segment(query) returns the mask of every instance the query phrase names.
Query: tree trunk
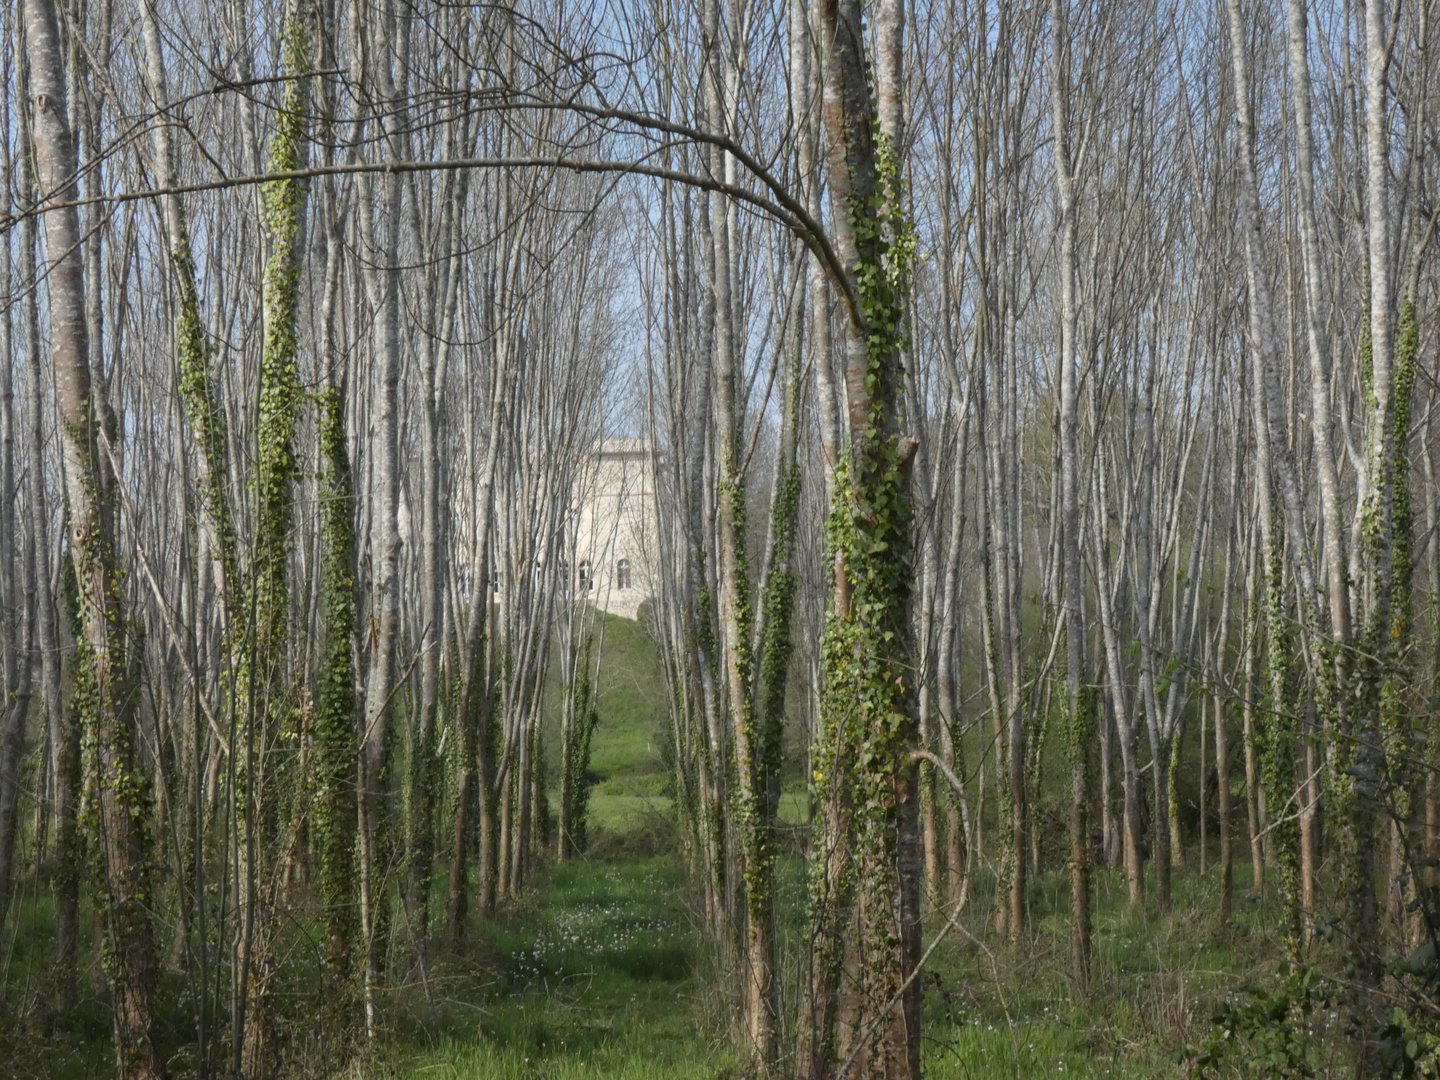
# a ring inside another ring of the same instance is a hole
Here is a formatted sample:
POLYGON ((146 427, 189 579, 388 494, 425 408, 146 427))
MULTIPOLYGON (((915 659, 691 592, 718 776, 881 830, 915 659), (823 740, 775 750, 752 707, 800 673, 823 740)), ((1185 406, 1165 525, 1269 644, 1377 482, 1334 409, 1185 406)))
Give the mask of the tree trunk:
MULTIPOLYGON (((0 313, 0 355, 7 358, 0 373, 0 598, 0 653, 6 708, 0 731, 0 932, 3 932, 14 878, 20 787, 20 763, 31 696, 35 643, 36 554, 32 536, 22 541, 17 526, 15 501, 9 495, 16 490, 15 416, 13 379, 16 369, 11 308, 0 313)), ((0 288, 7 297, 13 295, 11 248, 7 240, 0 254, 0 288)), ((10 87, 8 80, 0 94, 6 115, 10 115, 10 87)), ((12 172, 8 140, 1 151, 5 174, 12 172)), ((9 190, 0 199, 0 212, 10 212, 9 190)), ((33 367, 29 373, 33 381, 39 373, 33 367)))
MULTIPOLYGON (((294 544, 294 484, 298 469, 295 435, 301 391, 297 366, 300 283, 306 192, 296 179, 275 181, 265 190, 265 230, 269 248, 263 288, 264 335, 258 403, 255 529, 248 666, 240 675, 245 700, 240 716, 245 725, 243 823, 240 893, 244 925, 235 1023, 243 1025, 243 1033, 231 1043, 244 1076, 261 1080, 274 1074, 280 1064, 273 1000, 278 962, 274 948, 279 928, 278 899, 284 873, 277 818, 283 768, 288 762, 280 749, 295 733, 289 662, 291 599, 289 563, 294 544)), ((298 170, 306 159, 306 97, 303 79, 286 81, 267 164, 271 172, 298 170)), ((281 71, 295 76, 308 70, 309 27, 301 2, 287 9, 281 32, 281 71)))
POLYGON ((63 53, 53 0, 24 0, 31 78, 33 139, 39 186, 47 195, 44 230, 48 258, 49 324, 69 504, 70 548, 79 590, 83 637, 79 644, 93 696, 83 711, 96 739, 100 797, 101 857, 106 870, 103 904, 118 1075, 145 1080, 165 1076, 165 1064, 154 1042, 156 975, 153 934, 148 904, 151 888, 148 829, 150 812, 149 776, 141 766, 135 743, 132 682, 125 652, 125 619, 121 608, 115 547, 114 484, 97 419, 101 409, 92 388, 78 217, 74 204, 75 152, 67 117, 63 53))
POLYGON ((1052 0, 1051 104, 1055 138, 1055 171, 1061 212, 1060 231, 1061 332, 1059 349, 1061 534, 1063 557, 1067 713, 1071 772, 1071 793, 1069 815, 1070 871, 1072 894, 1071 954, 1072 979, 1083 992, 1089 981, 1090 943, 1088 800, 1088 759, 1094 703, 1083 670, 1085 635, 1083 612, 1084 581, 1082 576, 1079 493, 1078 391, 1076 341, 1078 331, 1075 178, 1070 143, 1071 64, 1067 0, 1052 0))

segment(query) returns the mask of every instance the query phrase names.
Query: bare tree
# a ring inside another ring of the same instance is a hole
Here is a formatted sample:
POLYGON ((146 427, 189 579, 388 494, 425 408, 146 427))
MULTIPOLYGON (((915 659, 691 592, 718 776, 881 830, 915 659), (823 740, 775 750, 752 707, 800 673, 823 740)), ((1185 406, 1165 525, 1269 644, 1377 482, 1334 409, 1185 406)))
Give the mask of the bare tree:
POLYGON ((46 0, 27 0, 24 11, 30 65, 31 110, 37 179, 43 198, 51 349, 66 470, 70 550, 78 586, 82 622, 81 693, 90 699, 81 708, 96 738, 103 845, 105 934, 112 959, 108 975, 115 1003, 113 1017, 117 1066, 121 1076, 163 1077, 166 1069, 154 1041, 155 956, 153 930, 144 899, 151 894, 148 849, 149 779, 137 760, 131 675, 128 667, 115 552, 115 479, 91 370, 78 214, 72 200, 75 169, 62 50, 55 7, 46 0))

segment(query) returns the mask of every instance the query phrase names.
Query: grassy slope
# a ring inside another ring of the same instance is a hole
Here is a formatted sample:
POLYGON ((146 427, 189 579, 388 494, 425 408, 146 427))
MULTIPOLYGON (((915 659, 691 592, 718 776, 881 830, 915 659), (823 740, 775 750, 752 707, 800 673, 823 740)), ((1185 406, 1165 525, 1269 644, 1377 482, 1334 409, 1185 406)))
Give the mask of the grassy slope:
MULTIPOLYGON (((538 886, 535 907, 487 929, 487 954, 493 966, 480 1008, 453 1010, 442 1017, 440 1045, 424 1051, 396 1044, 372 1073, 431 1078, 548 1078, 611 1077, 629 1080, 708 1078, 737 1064, 709 1022, 693 972, 695 938, 685 906, 679 865, 672 857, 604 860, 605 853, 626 850, 631 841, 670 816, 669 776, 660 751, 667 714, 666 691, 658 651, 639 622, 606 615, 598 687, 599 721, 592 744, 591 773, 598 778, 589 798, 591 860, 554 867, 538 886)), ((550 686, 548 739, 558 747, 557 686, 550 686)), ((551 807, 558 807, 558 769, 552 765, 551 807)))
MULTIPOLYGON (((623 836, 659 816, 669 817, 672 801, 667 793, 669 779, 659 751, 668 709, 663 671, 656 647, 640 623, 610 614, 605 620, 598 684, 599 723, 592 741, 591 772, 601 778, 590 794, 589 819, 592 838, 623 836)), ((552 809, 558 812, 558 711, 552 707, 550 743, 554 747, 551 792, 552 809)), ((550 695, 554 701, 559 688, 551 686, 550 695)))
POLYGON ((603 778, 591 794, 590 813, 595 834, 626 832, 640 825, 649 814, 669 815, 672 801, 665 792, 670 781, 660 755, 659 740, 663 738, 667 704, 663 671, 656 647, 640 623, 617 616, 606 616, 598 686, 599 723, 592 745, 591 771, 603 778))

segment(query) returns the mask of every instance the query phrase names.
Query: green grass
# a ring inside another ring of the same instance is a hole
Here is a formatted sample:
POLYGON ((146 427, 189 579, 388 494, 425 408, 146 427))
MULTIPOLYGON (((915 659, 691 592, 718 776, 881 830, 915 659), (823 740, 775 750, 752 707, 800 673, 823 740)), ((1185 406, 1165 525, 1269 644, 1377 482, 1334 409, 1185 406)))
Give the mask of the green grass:
POLYGON ((554 869, 543 884, 540 905, 528 915, 487 931, 498 971, 488 993, 466 1025, 450 1024, 437 1047, 407 1055, 391 1051, 371 1075, 421 1078, 517 1078, 608 1077, 644 1080, 651 1077, 710 1078, 735 1062, 704 1022, 694 975, 694 938, 681 898, 680 872, 673 860, 658 858, 599 864, 565 864, 554 869))
POLYGON ((617 793, 594 793, 591 798, 589 820, 594 835, 601 836, 607 833, 622 836, 634 832, 652 815, 668 820, 672 807, 670 797, 663 796, 617 793))
MULTIPOLYGON (((502 919, 478 929, 459 955, 438 955, 423 987, 412 978, 386 992, 386 1038, 364 1050, 353 1075, 389 1080, 578 1080, 584 1078, 708 1080, 745 1074, 731 1038, 738 979, 710 976, 677 857, 633 858, 639 852, 675 850, 669 779, 662 750, 666 736, 665 690, 658 653, 640 623, 608 616, 598 692, 601 719, 593 741, 590 860, 553 867, 502 919)), ((1093 979, 1088 994, 1077 994, 1069 980, 1069 882, 1058 868, 1031 880, 1027 939, 1016 949, 998 943, 992 931, 994 879, 978 871, 963 919, 934 953, 924 972, 923 1060, 929 1080, 978 1080, 990 1077, 1150 1078, 1183 1075, 1173 1060, 1178 1047, 1205 1039, 1213 1004, 1245 981, 1271 979, 1282 951, 1274 935, 1281 916, 1274 898, 1250 899, 1248 862, 1236 861, 1235 916, 1226 928, 1217 923, 1216 873, 1201 879, 1191 867, 1174 874, 1174 909, 1162 917, 1153 906, 1153 879, 1144 910, 1129 909, 1123 872, 1095 874, 1093 979)), ((81 993, 87 1003, 63 1030, 0 1032, 0 1080, 15 1076, 103 1077, 113 1074, 107 1017, 97 1000, 81 993)), ((7 1006, 21 1005, 16 995, 42 993, 53 939, 53 912, 45 892, 20 898, 18 932, 0 951, 8 963, 7 1006)), ((777 869, 786 1020, 795 1017, 801 962, 809 936, 805 864, 788 841, 777 869)), ((787 837, 799 838, 808 810, 804 777, 787 776, 779 806, 787 837)), ((948 915, 932 910, 924 918, 928 945, 948 915)), ((547 688, 550 745, 557 746, 553 692, 547 688)), ((180 998, 178 985, 163 995, 173 1008, 180 998)), ((307 1075, 329 1075, 327 1068, 298 1066, 307 1075)))
POLYGON ((777 810, 778 820, 784 825, 803 825, 809 821, 809 808, 808 785, 803 777, 784 782, 777 810))
MULTIPOLYGON (((1282 949, 1274 934, 1281 914, 1272 896, 1259 901, 1247 896, 1248 866, 1235 866, 1235 912, 1229 927, 1218 924, 1218 875, 1201 878, 1190 869, 1173 875, 1173 910, 1162 916, 1153 905, 1153 877, 1144 910, 1129 908, 1123 872, 1096 871, 1091 985, 1087 994, 1077 994, 1069 978, 1069 884, 1063 871, 1042 872, 1030 891, 1031 924, 1028 940, 1016 951, 998 944, 986 930, 993 913, 993 877, 980 882, 964 928, 985 943, 982 947, 960 930, 938 949, 929 966, 925 1013, 927 1076, 946 1080, 987 1076, 1148 1077, 1183 1075, 1173 1059, 1178 1048, 1204 1040, 1214 1004, 1246 980, 1273 977, 1282 949)), ((940 920, 933 917, 926 926, 933 935, 940 920)))
MULTIPOLYGON (((599 655, 597 707, 600 719, 592 740, 590 772, 599 778, 589 797, 589 821, 592 838, 599 839, 608 834, 612 840, 654 825, 656 817, 668 819, 672 812, 671 783, 661 750, 661 740, 665 738, 668 710, 663 668, 657 646, 641 623, 615 615, 603 615, 604 635, 599 655)), ((548 687, 549 745, 558 748, 551 769, 550 798, 553 812, 559 813, 558 717, 559 687, 557 680, 548 687)))
MULTIPOLYGON (((1173 1058, 1178 1047, 1203 1038, 1212 1004, 1246 977, 1273 974, 1276 943, 1266 933, 1277 922, 1274 904, 1244 899, 1244 867, 1237 867, 1237 910, 1230 928, 1215 921, 1215 876, 1176 875, 1174 908, 1168 915, 1128 909, 1122 874, 1101 872, 1096 889, 1094 976, 1089 995, 1075 995, 1068 977, 1068 893, 1062 873, 1040 874, 1031 893, 1031 934, 1018 950, 999 945, 986 930, 993 908, 993 879, 979 880, 960 930, 949 934, 925 969, 924 1074, 933 1080, 978 1080, 991 1077, 1151 1078, 1182 1075, 1173 1058)), ((679 866, 669 858, 558 866, 540 886, 538 905, 526 915, 487 931, 495 971, 487 993, 472 1006, 469 1022, 450 1023, 438 1045, 406 1052, 395 1046, 369 1075, 466 1080, 603 1077, 630 1080, 669 1077, 714 1079, 739 1068, 721 1019, 735 1003, 694 974, 698 964, 679 866)), ((787 857, 779 866, 782 935, 792 955, 803 945, 805 870, 802 860, 787 857)), ((933 911, 927 919, 927 944, 944 923, 933 911)), ((786 1008, 795 1007, 793 983, 786 1008)))
POLYGON ((663 670, 657 646, 640 623, 614 615, 605 615, 603 644, 599 656, 600 669, 597 700, 600 719, 592 745, 591 769, 603 776, 628 778, 663 773, 663 765, 657 742, 663 733, 667 707, 663 670))

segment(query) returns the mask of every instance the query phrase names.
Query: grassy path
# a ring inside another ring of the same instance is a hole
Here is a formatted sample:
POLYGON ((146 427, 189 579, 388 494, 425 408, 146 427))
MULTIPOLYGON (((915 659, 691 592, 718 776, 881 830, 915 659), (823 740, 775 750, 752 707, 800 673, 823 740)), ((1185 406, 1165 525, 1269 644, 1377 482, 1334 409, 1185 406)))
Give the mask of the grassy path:
MULTIPOLYGON (((532 907, 485 929, 481 948, 444 974, 430 1023, 398 1024, 366 1076, 420 1080, 570 1080, 576 1078, 735 1080, 745 1075, 725 1027, 736 987, 714 988, 696 974, 697 946, 677 859, 632 857, 673 846, 667 773, 657 746, 665 692, 654 647, 636 622, 609 617, 599 687, 601 719, 594 743, 591 819, 595 844, 590 862, 558 866, 538 880, 532 907)), ((1236 866, 1237 909, 1231 928, 1216 923, 1216 876, 1176 875, 1174 911, 1168 917, 1127 907, 1123 874, 1096 873, 1094 979, 1088 996, 1076 998, 1068 973, 1069 885, 1061 871, 1042 872, 1031 884, 1031 940, 1017 953, 995 944, 990 932, 993 878, 979 874, 962 925, 936 952, 925 970, 924 1067, 927 1080, 1064 1077, 1112 1080, 1182 1075, 1172 1060, 1176 1048, 1204 1037, 1215 1000, 1245 980, 1274 974, 1276 913, 1246 896, 1249 864, 1236 866)), ((793 856, 780 863, 780 922, 787 957, 803 956, 808 934, 804 865, 793 856)), ((791 777, 782 806, 787 822, 805 818, 804 779, 791 777)), ((786 963, 788 1009, 794 1009, 799 971, 793 961, 786 963)), ((946 919, 934 911, 926 916, 927 942, 946 919)))
MULTIPOLYGON (((391 1042, 383 1066, 365 1074, 414 1080, 573 1080, 577 1078, 712 1080, 745 1076, 723 1031, 724 1002, 695 979, 694 935, 684 908, 682 878, 673 859, 659 858, 565 865, 549 873, 535 910, 487 931, 493 966, 485 992, 446 1010, 439 1044, 410 1050, 391 1042)), ((1213 920, 1213 881, 1177 876, 1176 908, 1168 918, 1127 908, 1120 874, 1102 874, 1097 892, 1095 981, 1088 999, 1076 1000, 1065 974, 1068 897, 1058 874, 1045 874, 1033 892, 1034 938, 1022 955, 991 951, 954 932, 927 965, 923 1056, 928 1080, 1065 1077, 1113 1080, 1182 1075, 1172 1059, 1177 1047, 1202 1035, 1213 1003, 1249 971, 1264 978, 1273 946, 1259 929, 1274 923, 1274 913, 1242 899, 1232 929, 1220 929, 1213 920)), ((803 930, 803 867, 788 859, 780 886, 787 937, 803 930)), ((989 890, 979 889, 966 921, 977 934, 988 919, 989 890)))
POLYGON ((417 1080, 616 1078, 620 1080, 712 1078, 735 1066, 719 1032, 707 1030, 704 1005, 693 977, 693 935, 681 902, 681 878, 674 861, 662 858, 559 866, 549 875, 538 910, 504 927, 490 930, 499 970, 482 1005, 470 1009, 468 1024, 453 1010, 447 1010, 446 1035, 437 1047, 404 1057, 392 1049, 382 1073, 417 1080))

